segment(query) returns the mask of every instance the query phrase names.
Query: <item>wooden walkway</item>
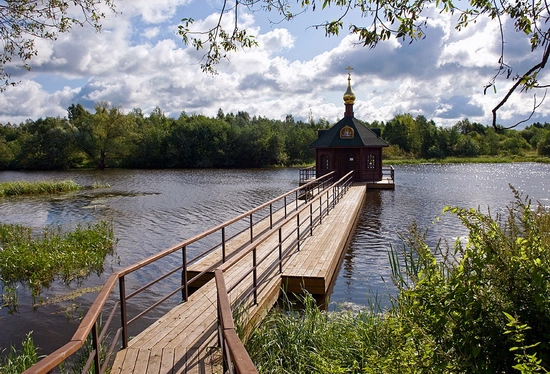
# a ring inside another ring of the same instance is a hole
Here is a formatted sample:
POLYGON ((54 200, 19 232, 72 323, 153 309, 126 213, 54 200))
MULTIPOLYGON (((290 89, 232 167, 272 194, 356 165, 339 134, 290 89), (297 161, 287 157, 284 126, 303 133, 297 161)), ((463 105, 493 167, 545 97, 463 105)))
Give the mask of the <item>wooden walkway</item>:
MULTIPOLYGON (((214 280, 202 279, 203 285, 189 297, 188 301, 174 308, 130 341, 128 347, 117 354, 111 372, 118 373, 222 373, 223 369, 217 335, 217 292, 214 280)), ((283 264, 283 275, 276 272, 263 281, 257 296, 257 303, 250 297, 242 301, 247 320, 257 320, 262 318, 277 300, 282 286, 287 288, 289 292, 301 292, 303 288, 314 294, 326 294, 338 269, 347 242, 352 236, 356 221, 365 198, 366 184, 353 185, 330 213, 305 241, 300 245, 300 251, 295 253, 283 264)), ((239 282, 252 262, 252 255, 250 252, 225 273, 226 284, 238 284, 231 294, 234 299, 245 293, 250 282, 239 282)), ((279 242, 278 230, 271 230, 268 222, 263 222, 257 227, 270 237, 257 247, 257 258, 267 257, 267 260, 258 266, 260 271, 272 263, 268 257, 273 256, 276 262, 277 253, 262 255, 279 242)), ((246 245, 250 238, 245 236, 232 239, 225 252, 232 253, 246 245)), ((202 260, 193 270, 197 274, 199 267, 210 268, 217 265, 220 257, 212 255, 202 260)), ((279 221, 285 217, 279 217, 274 221, 279 221)))
POLYGON ((337 208, 323 222, 304 243, 303 249, 292 256, 287 264, 285 264, 282 276, 282 281, 286 291, 292 293, 301 293, 305 290, 312 294, 325 296, 333 284, 334 277, 337 276, 341 261, 348 243, 352 239, 357 221, 366 196, 366 183, 353 185, 347 193, 344 199, 338 203, 337 208))

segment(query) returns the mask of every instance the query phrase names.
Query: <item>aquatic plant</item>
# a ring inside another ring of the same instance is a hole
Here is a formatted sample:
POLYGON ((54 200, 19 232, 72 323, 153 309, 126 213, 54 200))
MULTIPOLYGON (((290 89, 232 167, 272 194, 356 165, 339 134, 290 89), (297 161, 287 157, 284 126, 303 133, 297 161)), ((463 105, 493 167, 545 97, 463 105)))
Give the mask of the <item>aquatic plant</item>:
POLYGON ((0 197, 16 196, 23 195, 50 194, 74 191, 81 189, 82 187, 72 180, 65 180, 61 181, 37 181, 33 182, 23 181, 13 181, 0 183, 0 197))
POLYGON ((0 197, 18 196, 25 195, 56 194, 63 193, 85 189, 92 189, 107 188, 111 187, 107 184, 95 182, 90 186, 82 186, 71 180, 65 180, 61 181, 36 181, 32 182, 26 181, 20 181, 0 182, 0 197))
POLYGON ((78 225, 73 231, 63 232, 60 227, 52 226, 45 228, 39 237, 34 237, 31 230, 20 225, 0 224, 0 277, 2 281, 4 307, 17 308, 17 284, 21 284, 30 288, 34 304, 37 297, 57 279, 69 284, 74 281, 79 282, 94 273, 99 275, 104 269, 104 262, 107 255, 114 253, 116 241, 113 231, 112 223, 104 221, 84 225, 78 225))

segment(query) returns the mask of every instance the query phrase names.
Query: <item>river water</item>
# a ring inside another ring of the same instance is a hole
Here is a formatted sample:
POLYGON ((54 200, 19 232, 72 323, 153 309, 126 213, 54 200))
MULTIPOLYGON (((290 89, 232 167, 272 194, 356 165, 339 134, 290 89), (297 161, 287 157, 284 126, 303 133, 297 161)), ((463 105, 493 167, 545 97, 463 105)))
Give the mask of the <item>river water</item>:
MULTIPOLYGON (((112 271, 129 265, 218 224, 297 187, 299 174, 297 169, 207 170, 128 170, 37 172, 0 172, 0 181, 19 180, 53 180, 72 179, 81 185, 110 184, 108 189, 85 190, 53 197, 0 198, 0 222, 21 224, 39 229, 47 225, 60 225, 66 228, 101 219, 112 220, 118 241, 116 256, 108 257, 105 275, 89 277, 81 287, 100 287, 112 271)), ((396 166, 395 174, 396 190, 370 190, 355 235, 345 256, 331 296, 333 307, 342 306, 352 308, 365 306, 377 296, 383 306, 394 291, 391 281, 388 254, 391 247, 400 245, 399 233, 406 233, 409 224, 415 220, 421 228, 428 228, 428 241, 434 244, 440 237, 451 241, 467 233, 454 216, 442 213, 444 206, 476 207, 486 212, 489 206, 492 214, 503 212, 513 197, 510 185, 541 204, 550 206, 550 164, 517 163, 513 164, 477 164, 396 166)), ((0 348, 19 343, 27 332, 32 330, 34 339, 45 355, 67 342, 78 324, 78 319, 95 296, 91 293, 75 300, 43 306, 34 311, 27 291, 20 286, 20 305, 18 313, 11 315, 5 308, 0 310, 0 348)), ((77 286, 56 284, 42 295, 46 300, 75 290, 77 286)))

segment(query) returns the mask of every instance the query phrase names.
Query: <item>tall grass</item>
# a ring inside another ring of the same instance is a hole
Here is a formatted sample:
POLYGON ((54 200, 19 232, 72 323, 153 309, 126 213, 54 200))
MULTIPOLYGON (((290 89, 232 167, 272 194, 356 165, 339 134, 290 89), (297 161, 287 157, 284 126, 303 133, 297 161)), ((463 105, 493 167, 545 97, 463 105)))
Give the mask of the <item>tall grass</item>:
POLYGON ((82 187, 72 180, 65 180, 61 181, 38 181, 34 182, 22 181, 13 181, 0 183, 0 197, 16 196, 23 195, 51 194, 74 191, 81 189, 82 187))
POLYGON ((5 354, 6 349, 1 352, 4 356, 0 363, 0 373, 7 374, 19 374, 33 365, 38 361, 38 349, 35 345, 33 340, 31 337, 32 332, 29 332, 22 343, 22 350, 18 350, 13 346, 11 346, 7 354, 5 354))
POLYGON ((56 194, 75 191, 87 188, 109 188, 108 184, 95 183, 90 186, 82 186, 71 180, 65 180, 61 181, 37 181, 33 182, 25 181, 20 181, 0 182, 0 197, 5 197, 25 195, 56 194))
POLYGON ((39 236, 35 237, 31 230, 20 225, 0 224, 0 277, 2 281, 3 293, 3 304, 8 307, 17 308, 17 283, 29 287, 34 298, 38 297, 44 288, 45 290, 57 279, 69 284, 74 281, 78 282, 93 274, 103 273, 105 257, 114 252, 116 241, 114 237, 112 224, 105 221, 84 225, 79 225, 73 231, 63 232, 60 227, 47 227, 39 236))
POLYGON ((403 239, 403 247, 392 250, 390 258, 394 282, 398 289, 391 308, 383 313, 375 308, 359 313, 320 311, 310 295, 304 298, 305 309, 301 311, 272 311, 246 342, 247 349, 261 373, 503 373, 520 372, 525 373, 546 372, 550 365, 550 212, 541 205, 535 207, 514 190, 515 200, 508 208, 508 213, 494 217, 473 209, 447 208, 448 212, 455 214, 469 231, 468 243, 458 241, 448 245, 442 242, 432 249, 425 242, 426 233, 413 224, 403 239))

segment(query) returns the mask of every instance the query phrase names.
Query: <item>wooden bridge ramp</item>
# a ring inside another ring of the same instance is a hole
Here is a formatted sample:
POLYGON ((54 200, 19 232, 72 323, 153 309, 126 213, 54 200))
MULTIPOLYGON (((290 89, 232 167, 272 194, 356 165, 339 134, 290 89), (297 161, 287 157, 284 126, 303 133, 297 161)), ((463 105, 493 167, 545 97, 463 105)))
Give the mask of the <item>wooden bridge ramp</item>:
MULTIPOLYGON (((189 297, 188 301, 179 305, 170 311, 130 341, 128 347, 118 353, 112 367, 111 373, 223 373, 223 368, 217 335, 217 292, 214 280, 205 280, 203 285, 189 297)), ((354 185, 310 237, 301 244, 301 250, 290 257, 283 265, 283 274, 275 273, 266 279, 258 291, 256 304, 251 296, 244 300, 243 305, 248 320, 260 320, 275 303, 283 286, 293 292, 301 292, 303 287, 310 288, 312 293, 326 293, 337 271, 347 242, 352 234, 365 197, 366 185, 354 185)), ((234 266, 225 272, 226 283, 229 287, 242 278, 244 274, 250 271, 252 261, 252 254, 248 254, 234 266)), ((269 239, 257 247, 257 259, 266 257, 265 252, 278 244, 279 237, 278 230, 269 230, 269 222, 258 223, 259 230, 269 235, 269 239)), ((219 262, 219 257, 212 256, 206 258, 194 267, 195 272, 210 268, 219 262)), ((249 281, 241 282, 231 293, 232 298, 239 297, 247 291, 252 283, 252 275, 248 275, 249 281)), ((226 250, 230 253, 250 242, 250 236, 236 237, 226 250)), ((275 251, 267 260, 260 265, 260 273, 279 256, 275 251)), ((287 225, 289 231, 291 225, 287 225)))

